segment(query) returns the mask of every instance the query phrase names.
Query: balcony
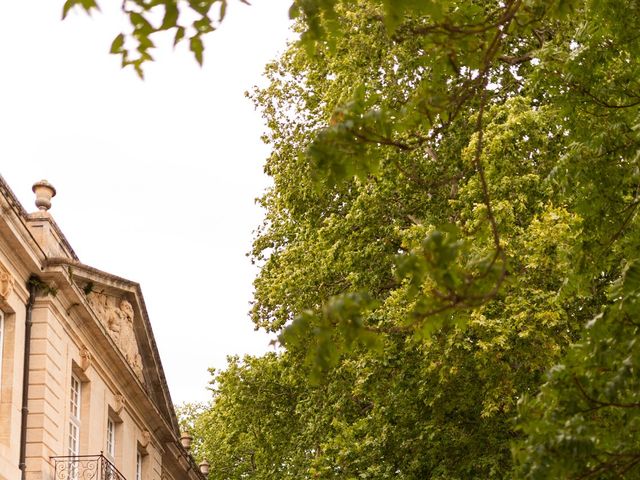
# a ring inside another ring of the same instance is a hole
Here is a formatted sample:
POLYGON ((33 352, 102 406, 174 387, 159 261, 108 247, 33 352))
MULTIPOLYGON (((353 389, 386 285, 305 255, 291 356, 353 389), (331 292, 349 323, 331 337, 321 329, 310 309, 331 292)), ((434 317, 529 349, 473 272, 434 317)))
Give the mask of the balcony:
POLYGON ((103 454, 99 455, 63 456, 50 457, 54 461, 55 471, 54 480, 127 480, 108 459, 103 454))

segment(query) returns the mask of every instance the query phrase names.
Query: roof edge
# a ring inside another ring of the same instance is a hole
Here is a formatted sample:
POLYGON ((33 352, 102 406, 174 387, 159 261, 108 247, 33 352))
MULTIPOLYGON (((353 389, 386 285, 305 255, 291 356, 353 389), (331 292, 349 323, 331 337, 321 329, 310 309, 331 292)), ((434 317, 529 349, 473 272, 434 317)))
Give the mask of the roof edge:
MULTIPOLYGON (((31 220, 29 214, 19 200, 2 175, 0 173, 0 191, 5 197, 16 213, 27 223, 31 220)), ((61 241, 68 250, 74 260, 79 261, 78 257, 61 229, 50 214, 46 219, 49 221, 59 237, 61 241)))
POLYGON ((25 219, 27 218, 28 214, 4 178, 0 173, 0 190, 8 200, 10 204, 16 211, 19 215, 25 219))

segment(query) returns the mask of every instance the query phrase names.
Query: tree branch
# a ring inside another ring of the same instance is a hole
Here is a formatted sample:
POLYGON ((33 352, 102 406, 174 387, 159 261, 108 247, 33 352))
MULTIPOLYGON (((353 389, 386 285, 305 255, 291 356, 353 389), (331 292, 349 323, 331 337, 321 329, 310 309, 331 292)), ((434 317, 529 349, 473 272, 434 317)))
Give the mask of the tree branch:
POLYGON ((603 408, 613 407, 620 408, 640 408, 640 403, 630 403, 608 402, 601 401, 594 398, 589 395, 584 388, 576 376, 574 374, 573 378, 574 382, 582 396, 589 402, 596 405, 598 407, 591 410, 603 408))
POLYGON ((521 64, 530 61, 534 58, 534 51, 518 56, 514 56, 502 55, 498 57, 498 61, 499 60, 512 66, 521 64))

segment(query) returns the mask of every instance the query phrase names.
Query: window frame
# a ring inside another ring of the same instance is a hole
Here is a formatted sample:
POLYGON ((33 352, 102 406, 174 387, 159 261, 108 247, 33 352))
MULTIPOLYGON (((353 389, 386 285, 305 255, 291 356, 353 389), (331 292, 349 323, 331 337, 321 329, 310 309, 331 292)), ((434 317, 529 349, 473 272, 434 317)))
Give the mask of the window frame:
POLYGON ((110 415, 107 419, 106 434, 106 451, 107 455, 111 461, 115 461, 116 439, 116 423, 110 415))
POLYGON ((143 458, 142 453, 138 450, 136 450, 136 465, 135 480, 142 480, 142 470, 143 458))
POLYGON ((69 413, 69 426, 68 449, 69 456, 77 457, 80 453, 80 440, 81 418, 82 383, 76 375, 72 373, 71 377, 70 388, 69 413))

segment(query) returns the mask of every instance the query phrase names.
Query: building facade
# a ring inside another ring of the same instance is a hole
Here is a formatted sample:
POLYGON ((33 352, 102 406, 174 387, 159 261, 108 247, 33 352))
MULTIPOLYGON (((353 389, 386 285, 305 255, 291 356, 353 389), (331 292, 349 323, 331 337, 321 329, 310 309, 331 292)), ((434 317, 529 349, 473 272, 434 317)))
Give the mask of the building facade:
POLYGON ((4 180, 0 176, 0 480, 106 479, 113 480, 205 480, 206 465, 197 466, 189 453, 187 435, 181 436, 141 291, 138 284, 81 263, 49 212, 55 189, 45 181, 34 184, 38 211, 27 213, 4 180))

